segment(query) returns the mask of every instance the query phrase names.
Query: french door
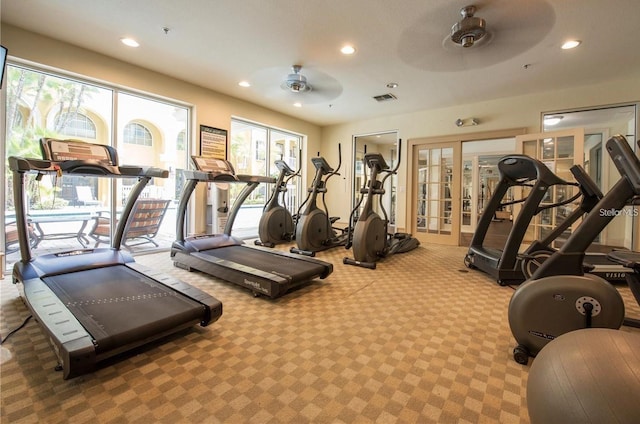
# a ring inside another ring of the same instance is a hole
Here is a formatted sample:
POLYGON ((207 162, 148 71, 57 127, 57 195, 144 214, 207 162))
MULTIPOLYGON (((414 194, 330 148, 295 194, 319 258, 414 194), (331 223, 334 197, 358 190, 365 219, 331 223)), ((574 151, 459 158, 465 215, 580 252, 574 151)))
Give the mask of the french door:
POLYGON ((422 242, 452 245, 458 245, 460 228, 461 146, 461 141, 442 143, 427 143, 421 144, 418 139, 412 146, 412 195, 414 208, 410 221, 412 225, 412 234, 422 242))

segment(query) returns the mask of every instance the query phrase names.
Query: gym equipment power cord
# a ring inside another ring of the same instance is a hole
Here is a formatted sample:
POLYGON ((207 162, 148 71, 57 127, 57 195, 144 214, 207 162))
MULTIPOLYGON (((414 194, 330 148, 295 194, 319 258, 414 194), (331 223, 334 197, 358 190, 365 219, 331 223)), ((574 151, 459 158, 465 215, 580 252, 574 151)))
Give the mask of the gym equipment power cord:
POLYGON ((0 341, 0 345, 4 343, 10 336, 18 331, 24 327, 32 317, 32 315, 29 315, 20 326, 13 330, 9 332, 5 338, 0 341))

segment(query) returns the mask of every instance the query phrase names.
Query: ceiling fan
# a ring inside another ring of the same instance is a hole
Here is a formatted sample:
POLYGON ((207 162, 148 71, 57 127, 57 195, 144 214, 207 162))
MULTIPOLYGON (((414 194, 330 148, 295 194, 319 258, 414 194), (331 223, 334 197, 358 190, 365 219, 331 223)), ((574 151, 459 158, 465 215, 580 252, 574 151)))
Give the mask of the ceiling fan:
POLYGON ((454 2, 443 2, 427 11, 405 30, 401 35, 398 48, 400 58, 407 64, 425 70, 441 72, 477 69, 490 66, 504 61, 521 54, 539 43, 553 27, 555 22, 555 12, 547 0, 530 0, 524 1, 502 0, 475 0, 475 4, 470 4, 472 0, 458 0, 454 2), (453 13, 458 13, 462 16, 454 22, 453 13), (452 3, 457 6, 457 10, 452 8, 452 3))
POLYGON ((293 93, 302 93, 307 92, 312 90, 312 86, 308 83, 306 77, 300 73, 302 68, 302 65, 293 65, 292 68, 293 73, 289 74, 286 79, 282 84, 281 87, 286 90, 289 90, 293 93))
POLYGON ((477 9, 473 4, 462 8, 460 11, 463 19, 452 26, 451 33, 451 41, 465 48, 472 47, 478 41, 482 40, 487 33, 486 28, 486 22, 483 18, 473 17, 477 9))
POLYGON ((275 67, 259 70, 251 76, 252 86, 259 92, 266 97, 277 101, 281 100, 287 102, 298 102, 304 104, 313 104, 327 102, 336 98, 342 93, 342 86, 335 78, 313 67, 303 67, 299 63, 287 68, 275 67))

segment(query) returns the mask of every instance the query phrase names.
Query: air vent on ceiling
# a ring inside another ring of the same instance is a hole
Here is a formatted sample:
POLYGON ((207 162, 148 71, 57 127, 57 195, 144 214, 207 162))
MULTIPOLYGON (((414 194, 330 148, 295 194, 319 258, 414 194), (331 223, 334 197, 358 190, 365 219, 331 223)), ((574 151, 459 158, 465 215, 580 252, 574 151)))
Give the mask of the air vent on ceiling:
POLYGON ((395 95, 388 93, 387 94, 379 95, 373 97, 376 101, 380 102, 385 101, 396 100, 397 98, 395 95))

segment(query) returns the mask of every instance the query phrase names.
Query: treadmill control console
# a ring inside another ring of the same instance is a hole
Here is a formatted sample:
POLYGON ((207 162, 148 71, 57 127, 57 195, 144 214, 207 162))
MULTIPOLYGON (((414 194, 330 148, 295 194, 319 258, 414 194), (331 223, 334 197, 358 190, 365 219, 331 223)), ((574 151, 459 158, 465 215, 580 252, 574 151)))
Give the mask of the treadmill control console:
POLYGON ((65 161, 84 161, 98 163, 104 165, 118 165, 117 151, 112 147, 105 145, 89 143, 73 140, 59 140, 46 138, 41 140, 41 148, 44 159, 58 162, 65 161))
POLYGON ((235 174, 233 167, 229 161, 220 159, 198 156, 192 156, 192 160, 197 170, 217 174, 235 174))

